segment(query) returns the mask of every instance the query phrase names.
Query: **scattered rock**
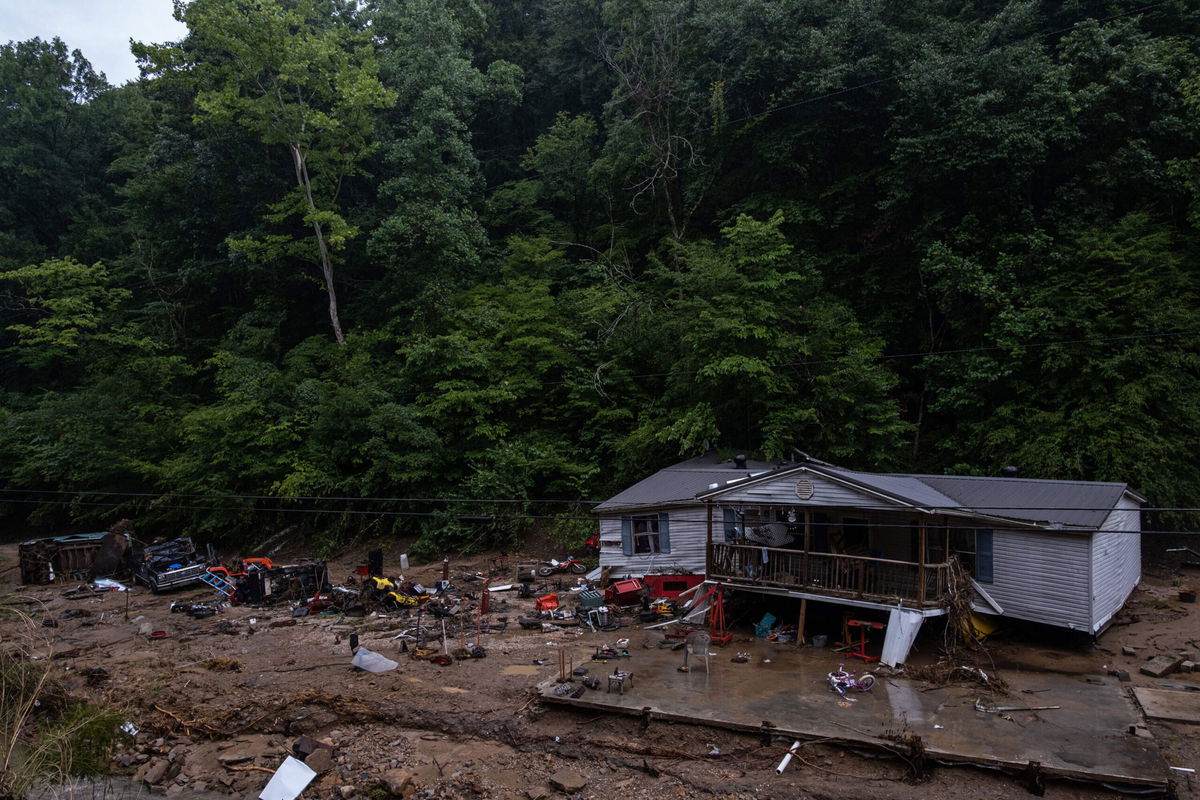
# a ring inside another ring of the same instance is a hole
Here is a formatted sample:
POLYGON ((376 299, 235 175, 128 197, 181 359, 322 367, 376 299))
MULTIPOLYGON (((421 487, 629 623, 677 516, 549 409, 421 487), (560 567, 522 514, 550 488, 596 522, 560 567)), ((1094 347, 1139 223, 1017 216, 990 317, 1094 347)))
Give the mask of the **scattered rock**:
POLYGON ((287 720, 287 729, 292 732, 301 733, 314 732, 338 722, 338 715, 322 709, 306 707, 299 710, 294 718, 287 720))
POLYGON ((1140 672, 1149 676, 1159 678, 1163 677, 1175 671, 1184 660, 1177 656, 1161 654, 1151 659, 1141 666, 1140 672))
POLYGON ((247 754, 243 752, 235 752, 218 755, 218 761, 223 765, 234 765, 252 761, 256 758, 256 754, 247 754))
POLYGON ((412 773, 405 769, 399 768, 395 769, 390 769, 381 775, 380 780, 383 786, 390 794, 401 796, 412 783, 413 778, 412 773))
POLYGON ((586 777, 574 772, 567 770, 561 770, 550 776, 549 780, 552 786, 561 791, 568 794, 574 794, 580 791, 586 787, 588 782, 586 777))
POLYGON ((1122 647, 1122 651, 1124 655, 1131 656, 1136 655, 1136 648, 1127 645, 1122 647))
POLYGON ((172 766, 171 762, 165 759, 157 759, 149 763, 142 775, 141 780, 149 785, 157 785, 166 779, 172 766))
POLYGON ((1195 669, 1195 665, 1193 661, 1189 660, 1185 660, 1180 664, 1179 668, 1181 672, 1193 672, 1195 669))
POLYGON ((332 752, 326 748, 318 748, 308 755, 305 759, 305 764, 318 773, 323 773, 334 767, 334 761, 332 752))

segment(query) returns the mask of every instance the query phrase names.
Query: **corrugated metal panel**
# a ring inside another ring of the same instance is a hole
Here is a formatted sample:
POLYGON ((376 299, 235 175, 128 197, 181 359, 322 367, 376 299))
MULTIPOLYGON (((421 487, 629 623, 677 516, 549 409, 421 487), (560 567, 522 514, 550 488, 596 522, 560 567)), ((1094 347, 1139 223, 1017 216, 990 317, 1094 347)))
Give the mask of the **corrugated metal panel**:
POLYGON ((1140 505, 1127 496, 1121 500, 1105 522, 1102 529, 1093 536, 1091 560, 1093 568, 1092 610, 1092 632, 1099 630, 1118 612, 1140 579, 1141 571, 1140 505))
POLYGON ((954 499, 957 506, 977 510, 985 514, 1028 521, 1056 523, 1095 529, 1099 527, 1127 489, 1126 484, 1011 478, 952 476, 917 476, 924 482, 954 499))
POLYGON ((708 454, 662 469, 593 508, 597 512, 621 508, 658 505, 690 501, 713 483, 721 483, 737 476, 757 475, 775 470, 780 466, 773 463, 748 460, 744 469, 734 470, 731 460, 718 460, 715 454, 708 454))
POLYGON ((1091 630, 1091 598, 1090 583, 1091 561, 1090 534, 995 530, 993 541, 994 581, 981 585, 1004 609, 1006 616, 1080 630, 1091 630))
POLYGON ((907 503, 925 508, 946 508, 958 505, 956 500, 944 494, 916 477, 902 474, 885 474, 858 472, 843 469, 822 467, 826 471, 892 496, 903 499, 907 503))
POLYGON ((729 491, 720 495, 715 501, 723 505, 741 504, 783 504, 797 506, 892 509, 897 508, 897 504, 879 497, 811 473, 793 473, 774 480, 755 482, 741 489, 731 487, 729 491), (813 494, 808 500, 802 499, 797 495, 796 486, 801 479, 812 484, 813 494))
MULTIPOLYGON (((624 556, 621 546, 621 515, 605 516, 600 519, 600 567, 610 567, 612 576, 639 576, 647 573, 677 571, 703 573, 705 566, 707 531, 707 511, 705 507, 694 506, 669 509, 671 553, 624 556)), ((720 530, 719 520, 714 523, 715 529, 720 530)))

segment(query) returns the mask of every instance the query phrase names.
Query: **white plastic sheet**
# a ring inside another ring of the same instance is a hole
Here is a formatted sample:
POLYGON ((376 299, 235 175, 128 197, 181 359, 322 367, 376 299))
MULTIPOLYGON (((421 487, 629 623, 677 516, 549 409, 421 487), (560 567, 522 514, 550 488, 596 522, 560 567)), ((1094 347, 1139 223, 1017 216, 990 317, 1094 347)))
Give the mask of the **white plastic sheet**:
POLYGON ((380 673, 397 668, 398 663, 378 653, 371 651, 364 647, 360 647, 355 653, 352 659, 352 665, 373 673, 380 673))
POLYGON ((93 586, 98 589, 121 591, 128 591, 128 587, 114 580, 107 578, 96 578, 93 582, 93 586))
POLYGON ((266 786, 259 795, 259 800, 295 800, 304 790, 314 778, 317 773, 303 762, 289 755, 276 771, 266 786))
POLYGON ((924 616, 917 612, 912 612, 905 609, 893 608, 890 613, 883 649, 880 661, 889 666, 894 667, 901 663, 905 662, 919 630, 924 620, 924 616))

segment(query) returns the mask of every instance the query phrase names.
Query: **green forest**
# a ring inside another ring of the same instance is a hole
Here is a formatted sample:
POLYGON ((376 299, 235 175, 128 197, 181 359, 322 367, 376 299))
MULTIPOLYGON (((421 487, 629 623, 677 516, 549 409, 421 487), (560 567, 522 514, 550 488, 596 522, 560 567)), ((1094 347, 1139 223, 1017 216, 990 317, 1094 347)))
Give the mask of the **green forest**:
POLYGON ((784 0, 192 0, 175 4, 188 33, 181 41, 132 43, 143 77, 114 88, 69 41, 10 41, 0 51, 0 507, 5 528, 99 529, 127 517, 142 531, 236 542, 293 525, 327 549, 355 537, 416 536, 418 554, 501 546, 539 526, 566 541, 588 527, 589 506, 663 466, 707 449, 787 460, 795 447, 843 466, 873 470, 988 475, 1015 464, 1026 477, 1126 481, 1156 508, 1145 528, 1195 529, 1200 480, 1200 11, 1196 2, 784 0))

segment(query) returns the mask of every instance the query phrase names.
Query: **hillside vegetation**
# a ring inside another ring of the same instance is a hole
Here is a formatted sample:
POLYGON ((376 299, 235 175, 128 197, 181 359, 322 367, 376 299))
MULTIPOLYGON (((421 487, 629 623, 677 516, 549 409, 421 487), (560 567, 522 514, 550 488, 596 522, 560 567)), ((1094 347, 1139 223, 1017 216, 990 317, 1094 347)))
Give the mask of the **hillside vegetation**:
MULTIPOLYGON (((881 470, 993 474, 1010 463, 1028 477, 1127 481, 1160 509, 1200 506, 1200 6, 1186 0, 1053 3, 845 0, 371 0, 193 0, 177 10, 190 32, 180 43, 136 43, 143 79, 112 88, 80 52, 60 40, 11 42, 0 51, 0 287, 3 294, 0 447, 4 525, 102 526, 126 516, 144 530, 231 538, 295 524, 333 544, 352 534, 420 536, 427 551, 501 545, 540 521, 565 537, 584 526, 589 500, 601 499, 665 464, 715 447, 786 460, 794 447, 845 466, 881 470)), ((1166 510, 1147 519, 1151 529, 1196 528, 1196 515, 1166 510)))

